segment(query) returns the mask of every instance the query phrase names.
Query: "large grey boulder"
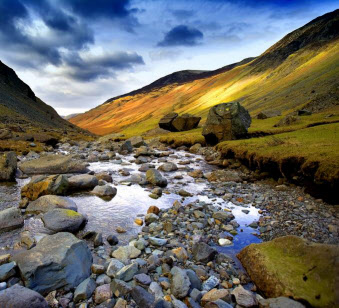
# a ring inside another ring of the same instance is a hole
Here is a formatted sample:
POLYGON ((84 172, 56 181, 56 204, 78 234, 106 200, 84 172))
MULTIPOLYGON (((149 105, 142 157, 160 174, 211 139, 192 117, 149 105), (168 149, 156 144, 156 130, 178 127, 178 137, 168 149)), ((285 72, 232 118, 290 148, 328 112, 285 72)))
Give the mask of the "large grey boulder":
POLYGON ((53 235, 49 235, 40 240, 35 247, 27 251, 21 253, 14 256, 13 259, 17 264, 26 287, 34 290, 42 294, 45 294, 62 287, 67 287, 72 288, 76 287, 83 281, 90 276, 91 272, 92 258, 91 252, 84 241, 79 240, 71 233, 62 232, 53 235))
POLYGON ((251 118, 247 110, 237 102, 230 103, 224 103, 216 105, 209 110, 208 116, 205 125, 204 125, 202 134, 205 138, 207 144, 214 145, 222 141, 236 139, 246 135, 251 123, 251 118))
POLYGON ((184 114, 180 116, 176 113, 172 112, 172 113, 167 114, 162 118, 161 118, 159 122, 159 126, 160 128, 174 132, 191 130, 197 127, 201 119, 201 117, 194 116, 189 114, 184 114))
POLYGON ((55 232, 69 232, 73 233, 78 231, 84 222, 86 218, 81 214, 72 210, 56 208, 48 212, 43 215, 42 220, 46 228, 55 232))
POLYGON ((33 214, 45 213, 53 209, 58 208, 67 209, 75 211, 77 211, 77 206, 75 202, 68 198, 54 195, 46 195, 40 197, 36 200, 30 203, 29 204, 26 209, 26 213, 28 214, 35 213, 33 214))
POLYGON ((40 158, 22 162, 19 165, 20 170, 24 173, 29 175, 36 174, 56 174, 77 173, 84 173, 88 172, 87 166, 85 163, 75 160, 72 156, 56 155, 49 155, 40 158))
POLYGON ((12 207, 7 209, 0 211, 0 233, 5 231, 9 231, 18 228, 22 227, 24 223, 24 220, 19 209, 15 207, 12 207))
POLYGON ((98 180, 96 176, 87 174, 80 174, 82 175, 77 175, 73 176, 68 179, 69 183, 69 186, 70 190, 88 190, 92 189, 96 186, 98 185, 98 180))
POLYGON ((19 285, 15 283, 15 285, 11 287, 0 292, 0 307, 3 308, 49 308, 47 301, 38 293, 34 291, 19 285))
POLYGON ((15 181, 15 177, 17 166, 17 158, 15 152, 7 152, 1 155, 0 156, 0 182, 4 181, 8 182, 15 181))

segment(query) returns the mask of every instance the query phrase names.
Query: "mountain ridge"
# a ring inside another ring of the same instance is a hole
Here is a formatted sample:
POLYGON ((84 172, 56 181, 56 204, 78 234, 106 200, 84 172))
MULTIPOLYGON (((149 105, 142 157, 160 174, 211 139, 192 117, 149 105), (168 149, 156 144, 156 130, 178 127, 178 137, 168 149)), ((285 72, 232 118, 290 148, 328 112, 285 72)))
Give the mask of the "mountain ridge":
MULTIPOLYGON (((253 116, 264 110, 276 110, 286 114, 290 113, 309 105, 314 112, 337 107, 338 88, 339 84, 337 77, 339 73, 339 35, 336 29, 339 22, 339 9, 319 17, 288 34, 258 57, 216 70, 195 75, 201 78, 181 83, 165 82, 172 79, 168 75, 155 81, 156 84, 165 83, 160 87, 155 87, 153 83, 143 88, 126 94, 109 100, 87 112, 71 119, 72 123, 101 135, 116 132, 122 132, 128 135, 139 134, 156 127, 159 119, 166 113, 174 111, 180 113, 190 113, 203 117, 201 124, 205 121, 209 108, 219 103, 238 100, 248 109, 253 116)), ((191 74, 187 74, 186 79, 191 78, 191 74)))

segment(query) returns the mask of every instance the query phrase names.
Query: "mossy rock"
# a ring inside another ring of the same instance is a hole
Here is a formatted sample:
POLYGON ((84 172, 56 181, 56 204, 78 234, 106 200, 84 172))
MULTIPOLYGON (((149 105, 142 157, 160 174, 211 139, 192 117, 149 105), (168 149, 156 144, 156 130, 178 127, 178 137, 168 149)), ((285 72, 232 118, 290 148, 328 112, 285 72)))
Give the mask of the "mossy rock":
POLYGON ((338 288, 339 266, 339 246, 335 245, 312 243, 295 236, 285 236, 271 241, 259 244, 252 244, 244 248, 237 256, 258 288, 268 297, 278 297, 283 296, 306 302, 315 307, 334 307, 339 304, 337 292, 338 288))

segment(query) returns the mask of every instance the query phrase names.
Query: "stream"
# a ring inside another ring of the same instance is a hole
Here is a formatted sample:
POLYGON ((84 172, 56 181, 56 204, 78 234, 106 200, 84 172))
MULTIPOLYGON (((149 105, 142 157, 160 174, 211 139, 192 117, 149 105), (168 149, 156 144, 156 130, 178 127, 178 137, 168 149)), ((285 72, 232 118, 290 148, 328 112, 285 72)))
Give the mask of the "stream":
MULTIPOLYGON (((239 226, 236 230, 238 234, 234 236, 232 245, 223 247, 217 246, 218 250, 233 256, 243 248, 251 243, 257 243, 261 241, 255 234, 259 232, 248 225, 254 221, 258 221, 260 215, 257 208, 249 204, 238 205, 223 199, 214 193, 210 183, 205 178, 195 179, 187 175, 187 172, 199 169, 205 173, 218 169, 206 163, 202 156, 188 153, 183 151, 176 151, 167 158, 154 158, 151 163, 156 168, 164 162, 171 162, 176 163, 179 169, 173 172, 162 172, 169 182, 163 192, 162 196, 156 200, 149 197, 152 188, 131 183, 128 178, 139 173, 140 164, 136 164, 133 155, 126 155, 112 161, 90 163, 89 169, 96 173, 105 171, 111 174, 113 179, 112 185, 117 188, 117 195, 109 202, 88 193, 78 193, 68 196, 78 205, 78 211, 88 218, 84 231, 95 231, 103 233, 104 238, 111 234, 117 235, 121 244, 127 244, 130 238, 136 235, 142 228, 134 223, 134 219, 145 215, 149 206, 154 205, 160 208, 170 208, 174 201, 178 200, 184 205, 194 202, 210 204, 231 210, 239 226), (194 196, 182 198, 177 193, 182 188, 194 196), (121 227, 126 230, 126 233, 117 234, 116 227, 121 227), (129 172, 129 176, 120 175, 121 168, 129 172)), ((10 249, 19 239, 20 232, 27 230, 38 239, 52 232, 44 228, 42 221, 39 216, 27 217, 23 228, 0 234, 1 249, 10 249)), ((17 184, 0 186, 0 210, 12 206, 17 206, 20 200, 20 191, 22 186, 29 182, 30 178, 25 179, 17 179, 17 184)), ((242 192, 238 192, 240 198, 242 192)))

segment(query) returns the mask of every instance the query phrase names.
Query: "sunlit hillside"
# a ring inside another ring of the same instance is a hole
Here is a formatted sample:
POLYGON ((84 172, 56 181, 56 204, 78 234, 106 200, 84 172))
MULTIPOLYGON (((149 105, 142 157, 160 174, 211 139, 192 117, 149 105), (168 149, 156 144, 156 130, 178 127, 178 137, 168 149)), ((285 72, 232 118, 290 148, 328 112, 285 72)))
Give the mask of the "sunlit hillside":
POLYGON ((250 112, 253 117, 262 110, 280 110, 284 115, 301 108, 306 108, 315 112, 338 109, 339 87, 339 46, 338 33, 339 15, 338 10, 318 18, 301 28, 289 34, 259 57, 246 64, 238 66, 228 71, 205 78, 183 83, 174 83, 146 92, 114 99, 87 112, 71 119, 71 122, 81 127, 102 135, 114 132, 123 132, 128 135, 139 134, 156 127, 159 120, 164 114, 173 111, 180 113, 189 113, 202 116, 202 124, 210 107, 218 103, 239 100, 250 112))

